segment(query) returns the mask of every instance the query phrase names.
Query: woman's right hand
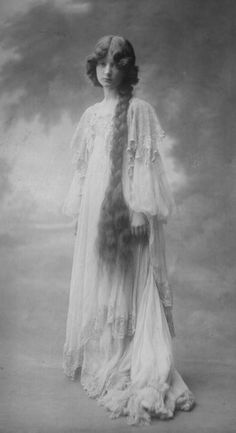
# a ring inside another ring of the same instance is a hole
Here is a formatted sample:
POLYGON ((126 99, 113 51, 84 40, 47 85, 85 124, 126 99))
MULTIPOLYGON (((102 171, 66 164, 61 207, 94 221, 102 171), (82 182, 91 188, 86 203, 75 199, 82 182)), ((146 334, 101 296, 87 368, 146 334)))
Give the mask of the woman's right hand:
POLYGON ((143 213, 133 212, 131 220, 131 232, 133 236, 138 237, 146 236, 148 233, 148 222, 146 217, 143 213))

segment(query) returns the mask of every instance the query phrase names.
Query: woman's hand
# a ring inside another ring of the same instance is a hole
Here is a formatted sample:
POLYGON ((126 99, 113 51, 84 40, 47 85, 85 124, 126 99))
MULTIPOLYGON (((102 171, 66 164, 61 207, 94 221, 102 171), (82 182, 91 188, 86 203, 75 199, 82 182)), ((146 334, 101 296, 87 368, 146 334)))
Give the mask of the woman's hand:
POLYGON ((146 217, 143 213, 133 212, 133 214, 131 220, 131 232, 133 236, 138 237, 142 237, 147 235, 148 233, 148 222, 146 217))

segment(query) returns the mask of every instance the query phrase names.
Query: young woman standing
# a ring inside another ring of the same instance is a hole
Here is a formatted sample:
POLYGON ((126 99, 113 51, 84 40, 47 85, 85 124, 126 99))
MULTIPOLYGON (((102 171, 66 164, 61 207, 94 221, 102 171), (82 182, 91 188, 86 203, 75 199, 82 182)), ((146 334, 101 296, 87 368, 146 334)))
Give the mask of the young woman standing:
POLYGON ((106 36, 99 40, 92 55, 87 59, 87 73, 94 85, 103 87, 104 99, 86 110, 80 120, 72 141, 76 166, 73 181, 64 204, 64 213, 77 217, 77 228, 72 269, 66 340, 64 348, 64 369, 66 374, 73 379, 79 374, 82 385, 89 395, 110 411, 112 418, 127 414, 129 423, 134 424, 150 421, 151 416, 168 419, 173 417, 175 410, 191 410, 195 399, 174 366, 171 338, 174 334, 172 315, 172 296, 167 274, 163 225, 171 212, 173 201, 157 146, 164 135, 153 108, 149 103, 133 96, 133 87, 138 81, 138 69, 135 63, 135 53, 129 41, 119 36, 106 36))

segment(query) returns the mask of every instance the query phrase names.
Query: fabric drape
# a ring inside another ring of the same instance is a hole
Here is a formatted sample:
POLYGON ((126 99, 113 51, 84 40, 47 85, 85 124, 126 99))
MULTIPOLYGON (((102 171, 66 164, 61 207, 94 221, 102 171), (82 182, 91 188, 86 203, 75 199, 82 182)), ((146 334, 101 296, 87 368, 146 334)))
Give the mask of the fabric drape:
POLYGON ((164 135, 158 119, 152 106, 139 98, 131 98, 127 116, 128 128, 128 139, 124 155, 122 179, 124 196, 132 217, 133 212, 143 213, 149 221, 149 241, 147 245, 136 245, 134 252, 134 268, 123 273, 117 269, 111 277, 99 264, 95 246, 100 211, 109 179, 110 169, 110 153, 114 112, 104 113, 100 102, 85 111, 76 129, 72 140, 73 160, 75 169, 71 185, 63 206, 64 213, 78 219, 78 227, 75 241, 70 291, 66 338, 64 349, 64 369, 66 374, 74 380, 78 368, 82 384, 90 396, 97 398, 100 403, 110 410, 113 416, 127 415, 130 423, 148 422, 152 413, 162 418, 171 418, 176 409, 189 410, 193 407, 194 401, 192 394, 174 367, 171 338, 174 334, 172 315, 173 295, 168 280, 165 252, 164 226, 173 209, 174 204, 159 151, 159 145, 164 135))

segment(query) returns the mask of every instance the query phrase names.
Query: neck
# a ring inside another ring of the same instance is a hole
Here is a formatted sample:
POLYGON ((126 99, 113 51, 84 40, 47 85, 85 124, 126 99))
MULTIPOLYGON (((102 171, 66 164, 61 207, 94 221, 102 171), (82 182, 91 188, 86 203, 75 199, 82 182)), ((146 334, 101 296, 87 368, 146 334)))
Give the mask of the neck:
POLYGON ((103 88, 104 94, 104 101, 111 101, 109 102, 113 101, 117 101, 119 98, 119 94, 117 90, 115 89, 113 89, 105 87, 103 88))

